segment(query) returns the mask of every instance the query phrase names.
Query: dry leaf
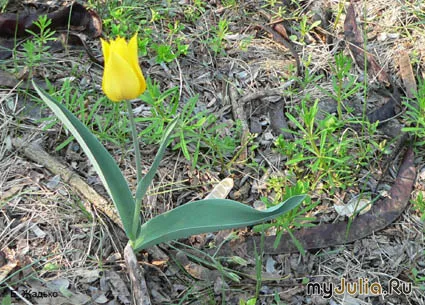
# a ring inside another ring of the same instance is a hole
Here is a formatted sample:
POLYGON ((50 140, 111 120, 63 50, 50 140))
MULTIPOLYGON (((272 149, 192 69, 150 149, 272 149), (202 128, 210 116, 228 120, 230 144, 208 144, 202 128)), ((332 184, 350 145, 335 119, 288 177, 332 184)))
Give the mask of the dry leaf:
POLYGON ((359 213, 360 215, 364 214, 370 210, 371 206, 371 200, 370 195, 362 194, 361 194, 350 199, 346 204, 342 205, 334 205, 334 208, 337 213, 341 216, 345 216, 350 217, 354 215, 359 213))
POLYGON ((415 78, 411 64, 409 54, 404 50, 403 50, 399 52, 398 57, 399 66, 400 72, 400 76, 403 81, 404 85, 406 89, 406 96, 413 99, 417 91, 417 86, 415 78))
POLYGON ((228 195, 232 189, 234 185, 233 179, 231 178, 226 178, 219 182, 220 183, 215 186, 211 193, 206 196, 205 199, 225 199, 228 195))
MULTIPOLYGON (((358 26, 356 20, 356 14, 354 8, 353 3, 351 3, 347 9, 346 19, 344 23, 344 34, 345 38, 349 43, 349 48, 352 53, 357 65, 363 70, 365 69, 365 52, 363 48, 364 44, 363 36, 361 31, 358 26)), ((371 77, 375 78, 380 82, 387 86, 390 84, 389 78, 386 72, 379 65, 375 59, 370 53, 366 53, 367 65, 368 73, 371 77)))

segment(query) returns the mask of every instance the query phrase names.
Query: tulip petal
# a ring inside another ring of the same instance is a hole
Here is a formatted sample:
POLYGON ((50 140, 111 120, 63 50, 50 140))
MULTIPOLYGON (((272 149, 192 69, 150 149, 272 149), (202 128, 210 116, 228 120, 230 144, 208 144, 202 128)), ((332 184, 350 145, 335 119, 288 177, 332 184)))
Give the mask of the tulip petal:
POLYGON ((137 32, 130 40, 128 44, 128 55, 127 59, 132 66, 139 78, 139 81, 141 85, 141 90, 140 94, 144 92, 146 89, 146 82, 139 64, 138 59, 138 47, 137 32))
POLYGON ((110 47, 110 46, 109 42, 106 41, 101 38, 100 37, 102 48, 104 59, 105 64, 109 59, 110 47))
POLYGON ((109 99, 116 102, 133 99, 139 96, 142 92, 142 85, 140 81, 140 77, 129 63, 114 50, 112 43, 111 46, 108 62, 105 62, 104 75, 103 73, 102 89, 109 99))
POLYGON ((146 82, 138 62, 137 39, 137 32, 130 40, 128 43, 123 37, 117 37, 116 39, 109 42, 102 39, 101 40, 104 57, 104 71, 102 84, 102 88, 106 95, 113 101, 117 102, 126 99, 133 99, 137 97, 146 90, 146 82))
POLYGON ((129 56, 128 51, 128 47, 127 43, 125 39, 121 37, 117 37, 116 39, 111 41, 110 49, 112 50, 124 59, 127 60, 126 58, 129 56))

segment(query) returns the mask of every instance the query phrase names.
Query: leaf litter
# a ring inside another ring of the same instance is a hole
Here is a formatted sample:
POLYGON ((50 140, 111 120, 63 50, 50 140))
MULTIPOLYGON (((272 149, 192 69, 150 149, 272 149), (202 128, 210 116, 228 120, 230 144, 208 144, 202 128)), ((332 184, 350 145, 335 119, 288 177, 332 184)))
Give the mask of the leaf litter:
MULTIPOLYGON (((11 283, 18 293, 26 289, 63 290, 53 304, 71 303, 70 296, 79 303, 112 304, 127 304, 131 298, 126 269, 118 255, 125 244, 119 227, 84 200, 62 180, 58 182, 54 174, 36 162, 26 160, 21 153, 10 149, 2 155, 0 181, 1 206, 0 229, 0 254, 8 252, 3 263, 6 282, 11 283), (108 257, 119 257, 108 262, 108 257), (58 286, 45 283, 63 283, 58 286)), ((282 157, 277 157, 270 147, 281 126, 285 126, 285 113, 299 102, 299 98, 282 94, 253 96, 259 92, 270 92, 283 86, 281 80, 291 74, 289 67, 295 63, 290 50, 270 40, 269 31, 257 31, 251 26, 264 23, 264 19, 235 13, 231 9, 220 5, 219 0, 206 3, 206 18, 235 18, 231 28, 233 36, 227 35, 224 55, 214 55, 194 39, 189 55, 178 59, 179 64, 156 65, 151 62, 146 63, 150 76, 166 86, 176 86, 183 81, 192 85, 182 88, 182 96, 187 97, 193 92, 200 93, 199 103, 222 120, 232 120, 231 110, 236 107, 249 132, 249 121, 257 121, 259 152, 254 159, 268 168, 273 176, 283 168, 282 157), (242 38, 249 36, 252 40, 245 50, 238 47, 242 38), (223 107, 227 99, 233 106, 223 107)), ((271 303, 275 293, 287 304, 324 304, 321 297, 307 296, 302 280, 337 283, 342 276, 353 281, 362 276, 383 283, 394 277, 407 282, 412 282, 411 268, 415 267, 421 276, 424 267, 423 224, 415 220, 415 212, 410 208, 398 219, 402 206, 391 217, 396 222, 383 230, 348 244, 308 252, 303 256, 297 253, 268 254, 263 263, 262 302, 271 303)), ((328 74, 335 50, 343 50, 344 38, 360 72, 364 70, 364 52, 368 60, 366 67, 372 80, 371 87, 405 88, 406 95, 415 90, 413 71, 406 62, 416 52, 423 53, 421 35, 413 29, 411 35, 418 39, 407 43, 401 35, 391 35, 398 30, 392 25, 405 17, 415 20, 413 3, 404 11, 396 1, 363 3, 353 1, 345 7, 346 15, 336 24, 322 11, 317 13, 323 24, 309 34, 305 45, 294 43, 294 48, 304 62, 310 58, 312 72, 328 74), (362 25, 357 23, 364 18, 383 21, 372 30, 378 33, 375 40, 368 32, 366 45, 362 25), (362 11, 365 4, 369 10, 362 11)), ((255 291, 255 256, 252 249, 232 252, 232 256, 238 255, 247 262, 240 264, 231 261, 223 263, 225 268, 232 268, 245 274, 239 283, 216 275, 210 256, 198 261, 186 253, 188 260, 181 270, 174 264, 172 252, 166 245, 142 254, 139 260, 143 265, 148 279, 147 283, 154 304, 177 302, 187 295, 191 296, 193 304, 205 304, 205 295, 212 294, 217 303, 238 304, 241 298, 248 299, 255 291)), ((220 181, 224 178, 219 167, 204 173, 194 173, 187 162, 170 152, 163 164, 153 190, 172 182, 175 190, 164 194, 151 194, 149 200, 156 206, 147 208, 147 218, 188 200, 202 198, 212 190, 211 180, 220 181), (190 188, 185 181, 191 181, 190 188)), ((262 196, 270 195, 268 189, 258 186, 265 173, 239 166, 232 176, 233 186, 228 196, 252 204, 262 196)), ((54 152, 55 140, 61 133, 57 129, 42 133, 32 121, 25 121, 19 126, 9 119, 11 115, 1 112, 2 137, 30 133, 42 139, 46 149, 60 159, 65 156, 54 152)), ((424 299, 423 290, 417 285, 409 297, 391 295, 382 300, 372 296, 334 296, 330 304, 398 304, 403 303, 422 304, 424 299)), ((382 116, 369 120, 398 121, 399 101, 389 99, 393 93, 384 96, 375 90, 377 103, 368 103, 368 111, 382 116)), ((393 182, 386 176, 384 185, 393 185, 387 202, 407 204, 410 185, 402 184, 399 178, 393 182), (402 193, 403 200, 390 199, 399 196, 396 190, 402 193)), ((20 79, 5 70, 5 80, 1 85, 0 100, 14 98, 18 93, 12 89, 20 79)), ((296 24, 289 21, 279 22, 269 19, 274 30, 285 39, 298 35, 296 24)), ((200 249, 217 241, 220 234, 191 237, 186 243, 200 249)), ((334 200, 326 199, 318 215, 336 222, 345 220, 329 212, 334 200)), ((188 32, 201 34, 205 29, 202 25, 184 21, 188 32)), ((135 177, 132 167, 123 154, 123 167, 128 177, 135 177)), ((324 99, 316 87, 308 84, 303 92, 324 99)), ((239 4, 248 12, 259 12, 261 5, 239 4)), ((88 75, 93 84, 100 83, 101 69, 88 75)), ((44 70, 39 73, 54 80, 60 72, 44 70)), ((379 161, 369 174, 380 180, 379 161)), ((338 9, 335 3, 316 1, 321 3, 335 13, 338 9)), ((395 173, 400 163, 396 154, 390 166, 395 173)), ((331 88, 329 79, 321 78, 320 87, 331 88)), ((242 237, 249 239, 252 235, 249 231, 238 231, 242 237)), ((403 150, 405 142, 400 141, 394 149, 403 150)), ((424 70, 420 60, 414 71, 424 70)), ((348 197, 341 191, 341 198, 347 203, 348 197)), ((412 169, 412 158, 404 167, 412 169)), ((84 161, 74 160, 76 169, 84 161)), ((417 159, 421 163, 423 152, 419 151, 417 159)), ((306 5, 302 8, 307 12, 314 7, 306 5)), ((222 239, 232 239, 227 231, 222 239)), ((417 183, 414 193, 424 186, 417 183)), ((92 36, 83 38, 93 44, 92 36)), ((382 125, 383 134, 390 127, 382 125)), ((86 49, 82 55, 91 58, 86 49)), ((411 172, 409 182, 414 184, 411 172)), ((249 154, 247 149, 241 160, 249 154)), ((37 304, 43 301, 32 299, 37 304)))

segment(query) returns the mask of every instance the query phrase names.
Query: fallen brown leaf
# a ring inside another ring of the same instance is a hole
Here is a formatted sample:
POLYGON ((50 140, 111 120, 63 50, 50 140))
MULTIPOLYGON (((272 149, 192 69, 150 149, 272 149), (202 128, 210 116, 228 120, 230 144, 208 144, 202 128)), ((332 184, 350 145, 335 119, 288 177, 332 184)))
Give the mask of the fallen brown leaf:
MULTIPOLYGON (((57 32, 59 37, 54 41, 49 41, 50 51, 63 50, 64 41, 67 44, 82 44, 93 61, 93 56, 82 38, 76 39, 73 37, 81 33, 90 38, 96 38, 102 35, 102 21, 95 11, 86 9, 82 4, 74 3, 74 4, 47 14, 47 16, 51 21, 50 29, 57 32), (66 32, 66 38, 63 38, 63 32, 66 32)), ((16 45, 17 39, 30 35, 28 31, 37 33, 40 29, 33 23, 44 13, 39 12, 35 13, 20 14, 8 13, 0 14, 0 59, 6 59, 12 56, 12 51, 16 45)))
POLYGON ((400 74, 400 76, 403 81, 404 85, 406 89, 406 96, 413 99, 417 91, 417 86, 415 78, 411 64, 409 54, 405 51, 407 50, 401 50, 398 54, 398 59, 400 74))
MULTIPOLYGON (((346 221, 338 223, 324 224, 315 227, 305 228, 292 232, 293 236, 295 237, 305 250, 322 248, 349 243, 361 239, 390 225, 403 211, 407 206, 414 183, 416 175, 416 170, 414 164, 414 153, 412 147, 409 147, 406 153, 396 179, 387 197, 376 202, 368 213, 356 217, 350 223, 346 221)), ((249 253, 253 253, 256 245, 260 245, 260 237, 256 236, 248 236, 223 245, 220 251, 220 255, 236 255, 249 253)), ((297 252, 298 250, 289 233, 284 233, 277 248, 274 248, 275 236, 268 236, 264 238, 264 253, 269 254, 276 254, 297 252)))
POLYGON ((375 59, 371 54, 364 51, 364 41, 362 33, 357 24, 356 19, 356 15, 352 1, 347 9, 346 18, 344 24, 344 34, 345 38, 348 42, 349 48, 354 58, 356 63, 360 68, 360 69, 365 70, 365 55, 366 53, 367 67, 368 73, 371 77, 375 78, 386 86, 390 86, 390 81, 388 76, 386 72, 379 65, 375 59))
MULTIPOLYGON (((94 11, 88 10, 82 5, 75 2, 74 4, 53 12, 47 14, 47 18, 51 20, 51 29, 56 30, 62 30, 75 29, 83 32, 90 37, 95 38, 100 36, 102 30, 101 21, 98 15, 94 11)), ((18 14, 7 13, 3 14, 0 14, 0 36, 9 38, 20 37, 24 37, 29 35, 28 30, 35 32, 39 30, 37 26, 34 23, 42 13, 18 14)))

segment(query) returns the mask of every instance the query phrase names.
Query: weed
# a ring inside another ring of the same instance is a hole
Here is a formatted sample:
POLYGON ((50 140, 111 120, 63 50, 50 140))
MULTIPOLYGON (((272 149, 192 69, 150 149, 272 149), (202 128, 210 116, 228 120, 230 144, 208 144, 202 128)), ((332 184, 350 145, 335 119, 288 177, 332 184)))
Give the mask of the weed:
MULTIPOLYGON (((199 96, 195 96, 186 101, 180 112, 180 116, 182 123, 180 128, 176 128, 172 137, 178 141, 172 149, 180 149, 187 160, 191 161, 193 167, 196 167, 199 158, 201 154, 204 156, 203 161, 207 161, 207 158, 211 158, 213 164, 218 161, 221 165, 228 164, 226 160, 231 157, 239 143, 238 141, 241 129, 239 125, 231 126, 229 135, 223 134, 224 124, 217 124, 217 118, 212 114, 208 114, 204 111, 197 111, 196 106, 199 96)), ((149 78, 147 81, 147 91, 140 98, 150 106, 151 116, 136 118, 136 122, 146 123, 146 128, 138 135, 144 138, 146 143, 157 143, 161 138, 165 125, 169 122, 177 115, 179 107, 178 88, 176 87, 161 92, 158 84, 153 84, 149 78)))
POLYGON ((371 138, 376 131, 377 124, 367 124, 370 133, 366 142, 355 133, 357 132, 345 126, 345 121, 340 121, 332 115, 328 115, 324 120, 315 122, 318 110, 318 101, 316 100, 312 106, 308 107, 307 102, 310 99, 308 95, 301 101, 301 106, 295 106, 296 111, 301 117, 296 119, 292 114, 287 113, 290 122, 296 126, 296 131, 286 130, 288 132, 294 134, 295 140, 291 142, 279 136, 275 143, 278 150, 287 157, 286 165, 290 171, 294 173, 298 176, 310 181, 314 190, 319 183, 324 183, 323 187, 332 193, 335 188, 345 188, 354 183, 352 177, 357 172, 373 158, 373 154, 380 144, 373 142, 371 138))
POLYGON ((152 46, 154 47, 153 48, 156 52, 156 62, 159 63, 165 62, 166 63, 172 62, 177 56, 172 50, 171 46, 162 44, 156 44, 152 46))
POLYGON ((263 6, 263 8, 274 8, 276 5, 278 1, 276 0, 268 0, 264 1, 266 2, 263 6))
POLYGON ((156 56, 156 63, 170 63, 181 55, 186 55, 190 46, 184 43, 185 36, 181 34, 185 27, 177 21, 168 24, 168 33, 167 42, 162 42, 154 43, 153 32, 151 28, 144 26, 148 23, 153 23, 162 20, 162 14, 151 7, 150 9, 152 17, 150 21, 143 19, 135 19, 131 10, 128 10, 121 7, 111 9, 111 18, 106 18, 103 22, 111 27, 111 36, 115 36, 126 37, 128 32, 136 32, 140 31, 140 38, 138 42, 139 49, 142 56, 146 56, 151 50, 156 56))
MULTIPOLYGON (((200 250, 179 242, 174 242, 168 246, 184 255, 196 264, 204 266, 211 270, 215 270, 219 272, 223 281, 226 279, 236 283, 240 283, 241 278, 234 270, 227 267, 222 264, 222 261, 228 263, 229 261, 235 264, 246 265, 246 261, 239 257, 229 257, 231 258, 216 257, 216 255, 210 255, 200 250), (174 244, 178 246, 178 248, 174 246, 174 244), (190 251, 185 251, 186 248, 190 251)), ((203 290, 205 291, 199 292, 204 299, 212 300, 210 302, 204 301, 203 304, 216 304, 216 298, 213 292, 210 296, 210 286, 203 290)), ((187 290, 180 298, 180 302, 177 304, 186 304, 183 300, 187 301, 189 298, 194 297, 199 299, 199 296, 191 295, 197 292, 196 291, 193 287, 187 290)), ((187 273, 187 271, 176 258, 175 256, 171 255, 171 258, 181 270, 183 273, 187 273)), ((223 288, 223 298, 224 296, 225 288, 223 288)), ((234 233, 231 238, 236 238, 234 233)), ((217 250, 220 248, 220 245, 217 250)))
POLYGON ((422 271, 418 271, 417 268, 413 267, 411 270, 411 276, 408 277, 413 281, 413 283, 417 286, 418 286, 423 290, 425 290, 425 276, 422 271))
MULTIPOLYGON (((87 101, 91 99, 89 96, 91 92, 87 91, 82 93, 72 85, 71 81, 67 78, 59 89, 50 86, 49 92, 54 96, 59 97, 67 108, 71 110, 77 117, 93 131, 100 140, 105 140, 118 145, 122 145, 127 141, 128 123, 126 119, 123 119, 120 113, 123 111, 121 103, 113 103, 111 111, 104 111, 104 107, 109 104, 105 97, 99 98, 93 104, 87 101)), ((58 124, 58 120, 50 117, 39 120, 46 123, 44 129, 49 129, 58 124)), ((66 139, 56 146, 56 150, 60 150, 67 146, 74 138, 72 135, 68 135, 66 139)))
POLYGON ((181 34, 185 27, 177 21, 173 23, 169 23, 168 28, 169 32, 168 33, 167 43, 152 44, 152 48, 156 55, 156 63, 167 63, 171 62, 177 58, 181 55, 186 55, 190 46, 184 43, 185 36, 181 34))
POLYGON ((251 298, 245 301, 244 299, 240 299, 239 301, 239 305, 255 305, 257 303, 257 299, 258 298, 254 297, 252 298, 251 298))
POLYGON ((225 38, 229 33, 228 26, 229 28, 229 22, 225 19, 221 19, 218 24, 218 25, 212 28, 211 31, 211 37, 206 40, 206 44, 211 48, 216 55, 219 54, 225 54, 224 47, 225 38))
POLYGON ((263 231, 261 236, 260 245, 260 252, 257 251, 257 247, 255 243, 254 246, 255 268, 256 285, 255 288, 255 295, 245 301, 244 299, 240 299, 239 302, 240 305, 255 305, 260 295, 260 291, 262 284, 263 280, 262 275, 263 257, 264 245, 264 231, 263 231))
MULTIPOLYGON (((385 143, 378 143, 373 140, 373 136, 376 132, 377 124, 371 124, 360 119, 343 117, 343 108, 347 114, 353 111, 345 106, 344 101, 350 98, 362 88, 363 84, 358 84, 356 77, 350 74, 352 60, 341 53, 335 56, 335 66, 331 68, 333 72, 332 81, 332 91, 319 89, 337 102, 337 117, 329 114, 322 120, 317 119, 319 108, 317 99, 311 106, 310 95, 305 95, 300 104, 295 106, 293 113, 297 113, 297 117, 287 112, 287 117, 295 128, 286 132, 291 133, 295 136, 295 140, 289 141, 279 136, 275 143, 278 150, 287 157, 286 165, 291 172, 309 182, 314 190, 319 183, 324 183, 323 187, 331 190, 331 194, 335 188, 345 188, 353 183, 352 177, 373 158, 376 151, 385 152, 385 143), (367 132, 365 137, 359 137, 356 131, 348 127, 350 125, 360 125, 367 132)), ((304 62, 305 72, 303 77, 296 80, 302 89, 311 84, 316 84, 321 77, 310 72, 309 66, 311 62, 311 56, 304 62)))
POLYGON ((326 90, 321 90, 326 94, 337 102, 337 112, 339 120, 343 120, 343 113, 342 108, 344 108, 348 114, 353 110, 346 108, 343 102, 358 92, 361 88, 363 84, 357 83, 357 77, 349 73, 352 67, 352 61, 350 57, 346 56, 342 53, 340 53, 335 56, 335 65, 331 65, 332 75, 332 81, 333 93, 326 90))
POLYGON ((304 45, 306 44, 305 40, 308 34, 322 22, 319 20, 315 21, 311 24, 308 23, 309 17, 305 14, 303 14, 300 21, 299 22, 298 28, 299 32, 299 38, 295 35, 291 35, 289 38, 293 41, 297 41, 301 44, 304 45))
POLYGON ((53 35, 56 33, 49 28, 50 24, 51 26, 51 21, 52 20, 48 19, 47 15, 42 15, 40 16, 39 16, 38 20, 34 22, 34 26, 35 24, 39 30, 39 32, 35 32, 27 29, 26 32, 27 32, 32 35, 32 38, 36 44, 40 48, 39 52, 43 52, 44 48, 42 47, 49 41, 54 40, 53 35))
POLYGON ((156 53, 156 62, 159 63, 168 63, 173 61, 181 55, 186 55, 189 46, 184 44, 182 44, 180 40, 176 40, 174 47, 173 45, 161 44, 153 44, 152 47, 153 49, 156 53))
POLYGON ((184 14, 186 21, 193 22, 197 22, 200 17, 205 13, 205 4, 206 2, 202 0, 194 0, 192 5, 188 5, 184 10, 184 14))
POLYGON ((416 141, 415 146, 420 147, 425 144, 425 80, 419 80, 417 93, 415 95, 415 102, 407 99, 403 103, 407 109, 405 115, 405 119, 409 127, 404 127, 402 130, 409 133, 416 137, 416 141))
POLYGON ((421 221, 425 221, 425 200, 423 194, 423 192, 419 192, 414 200, 413 198, 412 201, 413 205, 415 209, 416 210, 417 210, 421 216, 421 221))
POLYGON ((276 292, 274 295, 274 302, 276 302, 272 305, 283 305, 286 304, 282 302, 280 298, 279 293, 276 292))
POLYGON ((244 52, 248 51, 248 48, 251 43, 253 39, 253 36, 247 36, 249 37, 245 37, 240 40, 239 45, 239 49, 242 51, 246 51, 244 52))
POLYGON ((291 114, 287 113, 288 119, 297 127, 296 131, 287 130, 287 132, 293 133, 296 138, 294 142, 288 142, 281 136, 277 139, 275 143, 279 151, 288 157, 286 165, 294 168, 295 172, 298 171, 297 167, 301 163, 307 167, 312 175, 313 189, 323 177, 331 187, 337 187, 342 186, 340 179, 350 173, 350 160, 352 157, 347 153, 352 144, 352 138, 346 133, 339 138, 335 137, 334 134, 342 125, 334 116, 330 115, 316 125, 316 117, 318 110, 318 100, 315 101, 313 105, 309 107, 306 102, 311 98, 307 95, 301 102, 301 107, 296 106, 296 112, 300 114, 300 120, 296 118, 291 114))
POLYGON ((335 19, 333 28, 336 29, 338 24, 339 24, 339 22, 344 11, 344 2, 339 2, 338 5, 335 19))
MULTIPOLYGON (((302 216, 315 208, 320 203, 318 202, 313 203, 308 196, 304 201, 303 205, 294 209, 290 212, 277 218, 274 223, 270 223, 256 226, 254 228, 254 232, 261 232, 273 227, 277 230, 274 246, 278 246, 283 233, 286 231, 290 232, 291 228, 298 228, 311 226, 311 222, 316 219, 309 217, 302 216)), ((269 179, 267 184, 270 191, 273 191, 275 195, 273 200, 263 197, 262 200, 267 208, 276 205, 281 200, 285 200, 294 195, 305 194, 312 190, 308 181, 303 182, 298 180, 294 185, 290 180, 291 175, 281 177, 273 177, 269 179)), ((302 247, 295 239, 294 241, 302 254, 303 252, 302 247)))
POLYGON ((11 305, 12 303, 11 294, 9 293, 5 293, 7 294, 4 294, 2 299, 0 305, 11 305))
POLYGON ((222 3, 224 7, 231 8, 236 7, 238 3, 238 1, 234 0, 222 0, 222 3))
MULTIPOLYGON (((139 29, 144 29, 143 25, 148 24, 147 18, 133 18, 137 13, 141 13, 141 10, 137 8, 132 8, 130 11, 127 7, 117 4, 112 3, 107 5, 108 13, 103 19, 105 29, 110 29, 110 35, 115 36, 126 37, 129 33, 133 33, 139 31, 139 29)), ((146 13, 140 16, 146 16, 146 13)))
POLYGON ((0 12, 4 12, 4 11, 8 4, 9 0, 0 0, 0 12))
MULTIPOLYGON (((304 72, 302 77, 296 77, 296 80, 302 89, 304 89, 309 85, 318 83, 319 81, 323 76, 324 75, 319 75, 312 73, 309 67, 311 65, 312 57, 310 53, 308 57, 303 63, 304 67, 304 72)), ((292 73, 293 75, 296 73, 292 73)))
POLYGON ((44 54, 48 54, 47 52, 50 47, 46 45, 49 41, 55 40, 54 36, 55 32, 50 29, 51 20, 45 15, 41 15, 34 23, 39 30, 35 31, 25 30, 33 36, 29 39, 23 44, 26 62, 27 67, 28 66, 30 77, 32 77, 34 67, 35 68, 41 64, 44 54))

